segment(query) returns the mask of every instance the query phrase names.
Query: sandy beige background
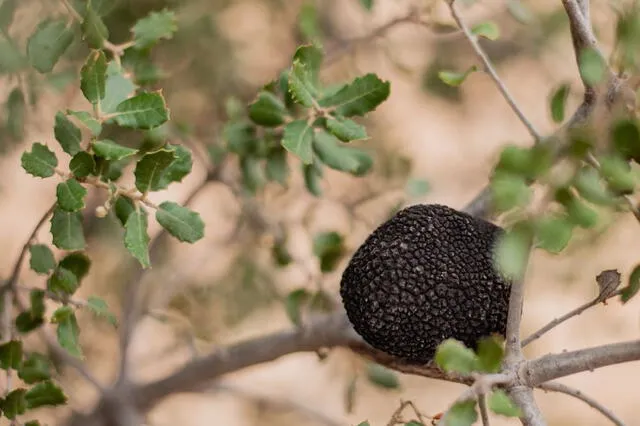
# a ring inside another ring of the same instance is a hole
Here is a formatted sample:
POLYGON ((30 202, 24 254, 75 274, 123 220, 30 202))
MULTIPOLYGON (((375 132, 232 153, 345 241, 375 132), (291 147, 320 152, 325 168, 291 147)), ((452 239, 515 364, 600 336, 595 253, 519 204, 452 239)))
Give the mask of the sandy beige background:
MULTIPOLYGON (((412 175, 428 179, 432 189, 427 196, 410 202, 437 202, 460 208, 482 188, 502 146, 507 143, 530 144, 527 134, 487 76, 476 72, 462 87, 462 102, 456 105, 421 90, 421 71, 435 54, 436 35, 416 26, 403 26, 324 71, 326 80, 338 80, 371 71, 392 82, 392 97, 369 118, 374 142, 399 151, 413 160, 412 175)), ((361 362, 344 350, 335 350, 323 364, 312 354, 294 355, 229 376, 209 393, 171 397, 148 416, 149 426, 259 425, 350 425, 368 419, 373 426, 385 425, 401 399, 412 399, 424 413, 433 414, 445 410, 461 390, 460 386, 403 375, 401 392, 380 390, 360 378, 354 413, 346 414, 343 395, 354 368, 362 368, 361 362)), ((195 324, 197 349, 205 351, 217 345, 290 327, 279 303, 247 315, 231 329, 220 324, 225 303, 212 296, 185 309, 165 307, 187 288, 203 288, 228 274, 235 245, 226 241, 239 206, 226 189, 212 184, 193 204, 207 222, 206 238, 194 246, 172 245, 170 263, 151 272, 146 279, 150 306, 173 316, 167 323, 146 317, 137 329, 132 350, 139 380, 161 376, 193 355, 187 332, 195 324)), ((595 276, 604 269, 619 269, 625 279, 638 260, 640 230, 631 215, 612 217, 606 233, 582 233, 560 257, 537 252, 530 267, 523 330, 525 335, 596 295, 595 276)), ((200 2, 186 2, 182 17, 207 13, 222 35, 234 44, 237 64, 247 85, 262 85, 286 65, 296 43, 284 22, 293 21, 299 4, 293 2, 275 12, 262 2, 246 0, 216 6, 217 14, 200 2)), ((545 133, 553 130, 547 107, 549 94, 559 82, 572 81, 574 92, 569 105, 579 103, 579 83, 566 26, 539 57, 523 54, 503 62, 497 69, 530 120, 545 133)), ((54 199, 56 179, 41 181, 25 174, 18 164, 25 145, 0 159, 0 212, 4 225, 0 229, 4 255, 0 271, 6 277, 33 226, 54 199)), ((640 299, 623 306, 617 301, 597 307, 563 325, 530 346, 530 356, 637 338, 640 330, 640 299)), ((640 424, 636 379, 640 376, 640 362, 568 377, 561 382, 575 386, 609 406, 629 425, 640 424)), ((345 39, 357 37, 405 12, 409 2, 377 0, 374 14, 363 13, 355 0, 318 1, 335 28, 345 39)), ((101 294, 119 311, 117 272, 122 260, 120 250, 91 241, 89 250, 95 264, 79 295, 101 294)), ((367 221, 350 230, 345 212, 328 201, 315 204, 309 230, 338 229, 348 233, 348 244, 353 250, 383 217, 385 201, 362 209, 367 221)), ((52 130, 55 110, 86 106, 78 90, 68 89, 63 96, 48 92, 29 114, 26 141, 41 141, 55 147, 52 130)), ((90 322, 82 336, 91 369, 104 381, 112 379, 117 363, 117 336, 105 324, 90 322)), ((551 425, 603 425, 606 421, 586 405, 561 395, 539 393, 537 397, 551 425)), ((292 233, 291 248, 303 264, 275 274, 281 292, 308 284, 306 270, 316 273, 307 233, 298 226, 292 233)), ((300 222, 313 198, 299 192, 300 178, 295 176, 291 197, 264 196, 260 201, 272 219, 300 222)), ((174 117, 198 117, 208 104, 207 96, 195 88, 166 91, 174 117)), ((75 409, 88 409, 96 395, 71 372, 63 381, 75 409)), ((361 181, 327 172, 326 195, 338 199, 362 187, 361 181)), ((202 165, 196 164, 192 175, 168 191, 153 196, 157 200, 180 200, 204 178, 202 165)), ((503 1, 487 0, 464 13, 472 23, 495 15, 505 22, 503 1)), ((606 5, 598 4, 593 12, 605 43, 611 38, 612 24, 606 5)), ((561 2, 545 0, 530 6, 537 10, 553 10, 561 2)), ((65 411, 42 410, 53 425, 62 420, 65 411)), ((23 283, 34 286, 43 284, 43 279, 25 271, 23 283)), ((326 278, 326 288, 337 289, 339 273, 326 278)), ((474 60, 469 51, 461 50, 462 62, 474 60)), ((50 236, 45 228, 38 240, 50 242, 50 236)), ((518 424, 497 418, 491 425, 518 424)), ((505 38, 515 33, 507 22, 505 38)), ((26 23, 33 14, 21 11, 26 23)), ((211 60, 227 61, 224 55, 211 60)), ((438 11, 446 19, 446 9, 438 11)))

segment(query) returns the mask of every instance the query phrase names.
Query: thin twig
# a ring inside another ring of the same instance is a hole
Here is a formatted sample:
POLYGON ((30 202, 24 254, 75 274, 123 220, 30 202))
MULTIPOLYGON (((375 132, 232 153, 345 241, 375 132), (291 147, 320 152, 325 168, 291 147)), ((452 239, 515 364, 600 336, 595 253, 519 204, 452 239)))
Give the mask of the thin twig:
POLYGON ((541 135, 534 126, 524 114, 507 88, 495 70, 490 60, 480 45, 476 36, 471 31, 459 13, 455 0, 448 0, 449 7, 453 18, 464 34, 469 41, 476 54, 483 64, 486 72, 488 73, 514 112, 525 126, 536 142, 542 141, 541 135))
POLYGON ((541 384, 538 388, 545 391, 549 391, 561 393, 571 396, 584 402, 599 412, 607 418, 614 424, 617 426, 625 426, 624 422, 617 417, 612 411, 597 401, 583 393, 579 389, 575 389, 564 384, 556 382, 541 384))
POLYGON ((490 426, 490 422, 488 412, 486 398, 485 394, 480 394, 478 397, 478 402, 479 410, 481 415, 482 425, 485 426, 490 426))
POLYGON ((599 295, 592 300, 576 308, 564 315, 551 321, 543 327, 522 341, 521 347, 524 347, 536 340, 549 331, 556 327, 560 324, 574 317, 579 315, 586 310, 606 300, 619 295, 624 290, 618 290, 609 295, 604 299, 599 295))

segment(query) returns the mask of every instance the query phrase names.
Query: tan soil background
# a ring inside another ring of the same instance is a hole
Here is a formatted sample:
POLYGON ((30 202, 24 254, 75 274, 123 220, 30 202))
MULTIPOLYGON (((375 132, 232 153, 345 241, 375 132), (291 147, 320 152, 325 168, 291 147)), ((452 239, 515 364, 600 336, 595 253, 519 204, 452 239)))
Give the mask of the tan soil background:
MULTIPOLYGON (((389 148, 399 151, 413 159, 412 175, 427 179, 432 187, 428 195, 412 202, 437 202, 460 208, 484 185, 501 147, 506 143, 530 144, 528 135, 486 75, 477 72, 462 86, 463 102, 452 104, 421 90, 420 71, 433 57, 434 35, 423 28, 404 25, 378 41, 358 49, 356 55, 326 70, 326 79, 337 80, 371 71, 392 82, 391 98, 371 116, 372 134, 389 148)), ((148 415, 149 426, 260 425, 350 425, 368 419, 373 426, 385 425, 401 399, 412 399, 425 414, 444 411, 461 391, 461 386, 403 375, 401 392, 383 391, 360 379, 354 412, 346 414, 343 395, 354 367, 362 365, 348 352, 336 349, 324 363, 319 363, 315 354, 297 354, 229 376, 222 385, 200 395, 180 395, 169 399, 148 415)), ((597 295, 595 276, 604 269, 618 269, 625 278, 638 260, 640 230, 631 215, 613 217, 607 231, 597 235, 583 233, 560 257, 537 252, 530 265, 523 331, 525 335, 597 295)), ((163 323, 147 316, 136 330, 133 351, 136 375, 141 381, 164 375, 193 355, 185 337, 190 324, 196 324, 197 349, 205 351, 224 343, 290 327, 282 307, 277 304, 247 316, 231 329, 220 326, 221 303, 212 299, 211 305, 201 303, 184 315, 173 312, 173 320, 163 323)), ((236 57, 248 85, 262 85, 285 66, 296 45, 285 22, 292 22, 300 4, 292 2, 275 12, 259 1, 232 1, 214 14, 204 2, 185 2, 187 11, 209 14, 223 36, 234 42, 236 57)), ((206 238, 193 246, 172 245, 170 264, 151 273, 146 282, 150 304, 159 309, 188 286, 199 286, 228 274, 230 243, 223 239, 230 234, 238 205, 223 188, 212 185, 192 204, 207 222, 206 238)), ((565 26, 538 58, 524 54, 500 63, 498 71, 529 119, 545 133, 554 130, 548 112, 548 95, 561 82, 572 81, 574 92, 569 105, 575 106, 581 97, 568 30, 565 26)), ((0 231, 4 254, 0 271, 6 277, 34 224, 55 198, 55 179, 37 180, 22 171, 19 157, 27 144, 0 159, 0 217, 4 218, 0 231)), ((637 338, 640 330, 640 300, 622 306, 617 300, 593 309, 563 325, 530 346, 527 352, 532 356, 637 338)), ((630 363, 562 379, 610 407, 629 425, 640 425, 637 385, 640 363, 630 363)), ((355 0, 318 1, 343 38, 357 37, 405 12, 408 2, 377 0, 374 14, 363 13, 355 0)), ((112 380, 117 364, 117 335, 104 324, 89 321, 81 334, 90 368, 104 381, 112 380)), ((96 243, 88 247, 95 265, 79 295, 101 294, 118 311, 118 283, 112 280, 122 260, 122 251, 96 243)), ((42 141, 55 148, 52 129, 55 110, 86 106, 78 91, 68 90, 63 97, 49 92, 28 118, 26 141, 42 141)), ((587 406, 567 396, 536 393, 550 425, 603 425, 607 421, 587 406)), ((383 215, 376 205, 362 211, 371 224, 349 231, 344 212, 323 201, 315 207, 310 230, 337 229, 348 232, 348 245, 354 250, 383 215)), ((209 101, 203 93, 194 89, 166 92, 173 117, 198 117, 209 101)), ((298 221, 312 198, 294 191, 284 208, 265 197, 265 212, 276 220, 298 221)), ((63 381, 74 409, 88 409, 96 398, 91 389, 71 373, 63 381)), ((334 199, 362 187, 355 179, 328 172, 325 192, 334 199)), ((170 190, 153 198, 180 200, 203 178, 202 165, 196 164, 193 174, 170 190)), ((464 12, 471 23, 504 13, 503 1, 487 0, 464 12)), ((295 232, 291 246, 297 259, 305 259, 305 268, 315 269, 306 233, 295 232)), ((613 21, 606 5, 597 4, 592 11, 605 44, 611 39, 613 21)), ((277 285, 283 291, 307 284, 303 267, 279 273, 277 285)), ((62 424, 63 411, 42 410, 48 424, 62 424)), ((23 285, 40 286, 45 280, 25 271, 23 285)), ((561 2, 548 0, 533 4, 536 11, 557 8, 561 2)), ((325 287, 336 290, 340 274, 329 276, 325 287)), ((20 11, 26 25, 38 17, 31 11, 20 11)), ((494 419, 492 425, 519 424, 502 419, 494 419)), ((40 241, 50 242, 47 228, 39 236, 40 241)), ((470 51, 466 50, 462 61, 473 61, 470 51)), ((302 185, 296 176, 291 187, 302 185)), ((226 61, 223 55, 211 60, 226 61)))

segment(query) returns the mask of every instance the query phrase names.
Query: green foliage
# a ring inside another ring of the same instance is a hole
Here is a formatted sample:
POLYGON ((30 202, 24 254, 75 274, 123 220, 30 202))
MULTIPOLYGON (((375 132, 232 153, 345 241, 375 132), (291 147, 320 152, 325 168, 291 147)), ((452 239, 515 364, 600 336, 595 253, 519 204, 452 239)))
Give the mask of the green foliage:
POLYGON ((23 153, 21 161, 23 169, 28 173, 34 176, 44 178, 49 177, 53 175, 58 164, 58 161, 55 155, 47 146, 40 143, 34 143, 32 146, 32 151, 23 153))
POLYGON ((106 83, 107 61, 104 52, 100 50, 95 50, 88 58, 81 70, 81 89, 86 99, 96 106, 100 101, 105 98, 106 92, 106 83))
POLYGON ((61 57, 73 41, 73 30, 67 26, 66 20, 51 20, 47 19, 39 24, 34 32, 28 40, 27 45, 27 55, 33 67, 38 71, 42 73, 50 72, 61 57))
POLYGON ((381 365, 376 363, 367 363, 367 377, 370 382, 375 385, 382 388, 387 389, 400 389, 400 383, 396 373, 381 365))
POLYGON ((152 46, 162 39, 171 39, 177 30, 177 24, 175 14, 167 9, 159 12, 152 12, 146 17, 137 22, 132 29, 134 36, 134 47, 137 49, 146 49, 152 46))
POLYGON ((56 194, 59 208, 68 212, 74 212, 83 209, 85 205, 84 199, 88 191, 74 178, 71 178, 57 185, 56 194))
POLYGON ((18 340, 12 340, 8 342, 0 345, 0 367, 4 370, 12 369, 16 370, 21 366, 23 350, 22 345, 22 341, 18 340))
POLYGON ((622 302, 625 303, 629 301, 633 297, 637 294, 640 289, 640 265, 635 266, 630 275, 628 281, 628 285, 622 289, 621 298, 622 302))
POLYGON ((476 409, 476 400, 470 400, 455 403, 447 412, 444 417, 443 422, 445 426, 471 426, 477 421, 478 417, 476 409))
POLYGON ((169 118, 169 112, 164 99, 159 92, 143 92, 131 98, 124 100, 118 104, 113 115, 114 119, 119 126, 135 129, 151 129, 165 123, 169 118))
POLYGON ((478 70, 477 66, 474 65, 469 68, 463 72, 449 71, 445 70, 438 72, 438 76, 442 82, 450 86, 456 87, 461 85, 466 79, 470 74, 478 70))
POLYGON ((67 399, 62 390, 50 380, 46 380, 38 383, 28 390, 26 391, 25 396, 26 407, 29 409, 33 409, 44 406, 58 406, 66 403, 67 399))
POLYGON ((446 372, 455 372, 465 374, 470 373, 476 369, 478 362, 478 357, 471 349, 467 348, 459 341, 452 339, 447 339, 438 346, 435 356, 435 363, 446 372))
POLYGON ((346 250, 343 236, 336 232, 323 232, 316 235, 313 240, 313 252, 315 256, 317 256, 320 262, 320 268, 323 273, 330 272, 334 270, 344 255, 346 250))
POLYGON ((64 152, 72 156, 76 154, 82 150, 81 146, 82 138, 80 129, 68 119, 65 115, 60 112, 58 112, 55 117, 54 135, 56 139, 60 144, 64 152))
POLYGON ((115 327, 117 327, 117 320, 114 314, 110 311, 108 306, 106 302, 102 299, 94 296, 92 296, 87 299, 86 309, 87 308, 97 316, 106 319, 109 323, 115 327))
POLYGON ((491 21, 487 21, 489 22, 484 22, 474 25, 471 30, 472 34, 474 34, 479 37, 483 37, 490 40, 496 40, 500 37, 500 32, 499 28, 496 23, 491 21))
POLYGON ((302 288, 294 290, 288 294, 285 300, 285 311, 289 319, 294 325, 299 326, 301 325, 302 314, 301 314, 303 306, 310 298, 312 294, 307 290, 302 288))
POLYGON ((144 268, 150 267, 149 250, 148 250, 150 239, 148 232, 148 215, 146 211, 143 207, 138 207, 129 214, 125 224, 125 246, 130 253, 137 259, 144 268))
POLYGON ((490 394, 488 398, 488 406, 490 410, 497 414, 509 417, 518 417, 522 414, 520 409, 503 390, 497 389, 490 394))
POLYGON ((587 84, 593 85, 597 85, 604 79, 607 66, 604 60, 600 55, 598 51, 592 48, 587 48, 580 51, 579 62, 579 70, 581 76, 587 84))
POLYGON ((512 228, 508 230, 499 238, 497 246, 495 250, 495 257, 497 266, 503 275, 507 278, 514 281, 523 279, 524 272, 528 261, 531 246, 532 236, 532 230, 527 222, 520 222, 512 228))
POLYGON ((193 243, 204 237, 204 224, 199 214, 188 209, 173 202, 166 201, 161 204, 156 212, 156 218, 161 226, 180 241, 193 243))
POLYGON ((54 312, 51 319, 52 323, 57 324, 57 339, 60 345, 72 355, 76 357, 82 357, 82 351, 80 347, 79 339, 80 329, 73 309, 68 306, 63 306, 54 312))
POLYGON ((300 158, 304 164, 311 164, 313 160, 313 151, 312 147, 313 137, 313 129, 309 123, 305 120, 297 120, 285 125, 282 144, 286 149, 300 158))
POLYGON ((51 375, 51 364, 47 356, 35 352, 27 355, 26 359, 22 363, 18 370, 18 375, 21 380, 28 384, 31 384, 50 379, 51 375))
POLYGON ((551 98, 550 106, 550 110, 552 119, 555 123, 559 123, 563 122, 565 117, 565 113, 566 101, 570 93, 570 84, 562 84, 555 90, 551 98))
POLYGON ((51 270, 55 268, 56 264, 54 256, 52 252, 49 247, 43 244, 36 244, 29 247, 30 257, 30 268, 34 271, 39 274, 48 274, 51 270))

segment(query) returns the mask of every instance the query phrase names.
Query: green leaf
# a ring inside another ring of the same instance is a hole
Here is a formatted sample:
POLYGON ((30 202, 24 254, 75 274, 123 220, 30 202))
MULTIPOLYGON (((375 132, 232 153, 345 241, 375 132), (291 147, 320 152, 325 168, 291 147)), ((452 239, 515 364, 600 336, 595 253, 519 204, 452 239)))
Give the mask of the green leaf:
POLYGON ((138 150, 120 145, 111 140, 107 139, 93 142, 92 147, 95 154, 108 160, 119 160, 136 154, 138 150))
POLYGON ((183 178, 191 172, 193 163, 191 152, 185 147, 181 145, 174 145, 170 144, 165 147, 174 153, 175 158, 169 166, 164 171, 158 183, 158 189, 164 189, 169 186, 169 184, 176 182, 181 182, 183 178))
POLYGON ((91 53, 87 59, 81 70, 81 89, 86 99, 93 104, 97 104, 106 96, 106 80, 107 62, 104 53, 100 50, 96 50, 91 53))
POLYGON ((242 157, 251 154, 255 151, 257 146, 256 129, 254 125, 244 122, 232 122, 225 125, 223 131, 223 138, 226 140, 229 151, 237 154, 242 157))
POLYGON ((465 374, 470 373, 476 369, 478 364, 478 358, 474 352, 459 341, 450 338, 442 342, 437 348, 435 356, 435 361, 440 368, 447 372, 455 372, 465 374))
POLYGON ((534 179, 546 173, 551 167, 553 163, 553 154, 549 148, 544 146, 538 145, 531 148, 524 148, 512 145, 508 145, 502 150, 499 161, 496 167, 496 173, 506 172, 526 178, 530 179, 534 179))
POLYGON ((294 290, 288 294, 285 300, 285 310, 288 317, 294 325, 299 326, 301 325, 301 317, 302 305, 307 303, 311 295, 306 289, 302 288, 294 290))
POLYGON ((519 23, 524 24, 530 24, 534 18, 532 12, 523 4, 522 0, 508 0, 507 7, 509 12, 519 23))
POLYGON ((7 370, 12 369, 17 370, 20 366, 22 362, 22 356, 23 352, 22 341, 18 340, 12 340, 8 342, 0 345, 0 368, 7 370))
POLYGON ((323 130, 314 133, 313 147, 319 159, 325 164, 333 169, 350 173, 356 176, 361 176, 367 173, 373 165, 373 160, 366 152, 359 149, 343 145, 333 136, 323 130))
POLYGON ((119 104, 129 98, 135 91, 137 87, 132 80, 124 75, 124 71, 120 65, 113 61, 108 64, 106 73, 105 94, 104 98, 101 103, 103 113, 114 113, 119 104))
POLYGON ((26 383, 31 384, 51 378, 51 365, 47 357, 38 353, 30 353, 27 357, 18 370, 18 377, 26 383))
POLYGON ((156 218, 162 227, 179 240, 185 242, 193 243, 204 237, 204 224, 199 214, 188 209, 173 202, 166 201, 161 204, 156 212, 156 218))
POLYGON ((498 268, 506 278, 513 281, 522 279, 528 261, 532 235, 531 230, 527 223, 521 223, 515 225, 512 229, 508 230, 498 239, 498 243, 495 252, 495 260, 498 268))
POLYGON ((26 113, 24 96, 20 88, 15 88, 10 93, 7 99, 6 106, 6 126, 12 138, 19 141, 23 139, 24 133, 25 113, 26 113))
POLYGON ((41 423, 37 420, 33 420, 25 423, 24 426, 41 426, 41 423))
POLYGON ((495 173, 491 180, 491 187, 492 201, 495 209, 500 212, 504 212, 516 207, 527 205, 532 196, 532 191, 525 181, 524 177, 508 173, 495 173))
POLYGON ((27 63, 18 47, 13 41, 5 40, 0 40, 0 73, 16 73, 20 71, 25 67, 27 63))
POLYGON ((635 174, 632 170, 628 163, 617 156, 605 156, 600 159, 601 173, 606 179, 609 189, 616 194, 629 194, 633 192, 637 184, 637 179, 635 174))
POLYGON ((307 165, 303 165, 303 174, 306 187, 310 193, 319 198, 322 194, 321 183, 322 173, 322 169, 319 162, 314 162, 313 164, 307 165))
POLYGON ((574 224, 584 228, 591 228, 598 224, 598 215, 596 211, 591 208, 584 202, 575 196, 572 192, 565 188, 558 189, 555 196, 556 200, 565 207, 569 218, 574 224))
POLYGON ((128 197, 120 195, 117 199, 115 205, 115 212, 118 219, 124 227, 129 217, 135 210, 135 205, 133 201, 128 197))
POLYGON ((535 222, 536 241, 537 247, 541 248, 551 253, 559 253, 566 248, 571 238, 573 229, 573 224, 566 216, 552 215, 542 217, 535 222))
POLYGON ((285 186, 287 183, 289 175, 289 168, 287 160, 287 151, 284 149, 275 149, 268 154, 265 169, 266 175, 269 180, 276 181, 285 186))
POLYGON ((319 76, 323 55, 322 48, 321 50, 318 46, 311 44, 299 46, 293 57, 293 62, 297 61, 304 66, 309 74, 310 82, 314 92, 319 83, 319 76))
POLYGON ((161 180, 167 168, 171 165, 175 158, 175 151, 166 149, 162 149, 155 152, 146 154, 138 161, 135 170, 135 186, 140 192, 145 193, 151 190, 153 191, 161 189, 161 180))
POLYGON ((117 124, 121 126, 136 129, 150 129, 158 126, 166 122, 169 118, 169 111, 165 103, 163 96, 158 92, 143 92, 131 98, 124 100, 117 106, 114 114, 114 118, 117 124))
POLYGON ((312 107, 315 101, 315 97, 318 93, 317 89, 313 84, 313 79, 312 74, 307 65, 306 65, 299 60, 294 60, 291 71, 289 74, 288 89, 294 101, 307 108, 312 107))
POLYGON ((148 224, 147 213, 145 209, 140 207, 130 214, 125 225, 125 248, 139 261, 143 268, 150 268, 149 247, 150 238, 148 234, 148 224))
POLYGON ((374 4, 373 0, 359 0, 359 1, 361 5, 365 10, 370 11, 373 9, 373 4, 374 4))
POLYGON ((339 262, 344 255, 346 251, 344 244, 344 240, 343 236, 336 232, 323 232, 316 235, 313 240, 313 252, 315 256, 319 258, 321 271, 324 273, 332 271, 336 268, 339 262))
POLYGON ((65 152, 72 156, 76 154, 82 150, 81 146, 82 138, 80 129, 73 124, 65 115, 60 112, 57 112, 55 118, 54 134, 57 141, 58 141, 65 152))
POLYGON ((313 1, 305 1, 301 6, 297 21, 298 29, 305 40, 320 45, 322 32, 320 27, 317 9, 313 1))
POLYGON ((45 73, 50 72, 72 42, 74 37, 72 29, 67 27, 65 20, 51 20, 47 19, 39 24, 34 32, 29 38, 27 44, 27 55, 33 67, 41 73, 45 73))
POLYGON ((36 384, 26 392, 25 396, 26 404, 29 409, 33 409, 44 406, 56 406, 65 404, 67 402, 67 398, 61 389, 52 382, 48 380, 36 384))
POLYGON ((47 289, 52 292, 62 297, 72 295, 79 287, 79 281, 75 274, 71 271, 62 267, 58 267, 50 277, 47 282, 47 289))
POLYGON ((373 384, 382 388, 389 389, 400 389, 400 383, 397 376, 395 372, 379 364, 375 363, 367 363, 367 377, 369 381, 373 384))
POLYGON ((0 409, 5 417, 13 421, 16 417, 25 413, 27 406, 25 399, 26 389, 15 389, 5 396, 4 399, 0 400, 0 409))
POLYGON ((621 301, 624 303, 628 302, 629 300, 637 294, 640 289, 640 265, 636 265, 629 276, 628 285, 622 289, 621 297, 621 301))
POLYGON ((427 194, 430 190, 430 186, 427 180, 416 178, 412 178, 408 180, 408 181, 405 187, 405 191, 409 197, 414 198, 423 196, 427 194))
POLYGON ((19 333, 26 334, 32 331, 41 326, 44 322, 44 318, 41 316, 34 316, 30 311, 24 311, 17 315, 15 322, 16 329, 19 333))
MULTIPOLYGON (((85 111, 77 111, 67 110, 66 113, 73 116, 79 120, 81 124, 89 130, 93 136, 97 136, 101 133, 102 129, 101 123, 97 120, 89 113, 85 111)), ((108 97, 108 91, 107 94, 108 97)), ((104 101, 103 104, 104 107, 104 101)))
POLYGON ((590 167, 588 168, 584 167, 576 175, 573 184, 576 189, 583 198, 592 203, 600 205, 610 205, 614 203, 613 195, 605 186, 598 171, 590 167))
POLYGON ((83 20, 81 24, 81 28, 83 36, 90 48, 101 49, 105 43, 103 42, 109 38, 109 31, 98 13, 93 9, 90 0, 87 4, 83 20))
POLYGON ((249 116, 252 121, 257 124, 268 127, 275 127, 284 123, 286 114, 286 109, 282 101, 270 92, 263 91, 258 94, 258 98, 253 103, 249 105, 249 116))
POLYGON ((48 274, 51 270, 55 268, 56 264, 54 256, 52 252, 49 247, 43 244, 29 245, 30 257, 30 268, 34 271, 39 274, 48 274))
POLYGON ((50 231, 53 237, 53 244, 60 249, 69 250, 82 250, 85 246, 85 241, 83 232, 82 215, 80 212, 67 212, 58 207, 54 211, 51 221, 51 226, 50 231))
POLYGON ((520 417, 522 413, 520 409, 503 390, 497 389, 490 394, 488 400, 488 406, 490 410, 497 414, 509 417, 520 417))
POLYGON ((21 163, 24 170, 31 175, 44 178, 52 176, 55 172, 58 162, 54 152, 50 150, 47 146, 40 143, 33 143, 31 152, 24 152, 21 157, 21 163))
POLYGON ((57 328, 57 337, 59 344, 73 356, 81 358, 83 356, 82 353, 79 342, 79 337, 80 329, 77 323, 75 314, 72 308, 68 306, 63 306, 55 311, 52 316, 52 322, 58 325, 57 328))
POLYGON ((361 140, 369 138, 364 127, 349 119, 338 117, 336 118, 328 118, 326 121, 326 127, 329 131, 332 134, 342 141, 345 142, 350 142, 356 140, 361 140))
POLYGON ((362 116, 374 110, 383 102, 387 99, 390 93, 390 82, 379 79, 377 75, 371 73, 362 77, 358 77, 352 82, 344 87, 335 94, 320 99, 319 104, 323 107, 330 107, 334 108, 336 114, 342 115, 346 117, 353 116, 362 116))
POLYGON ((626 158, 633 158, 636 162, 640 162, 640 130, 638 127, 638 122, 635 120, 628 120, 620 120, 614 123, 611 130, 611 135, 615 149, 626 158))
POLYGON ((501 336, 493 335, 495 336, 481 338, 478 342, 477 352, 478 364, 478 370, 489 373, 499 373, 504 354, 504 340, 501 336))
POLYGON ((11 24, 13 20, 15 11, 17 7, 17 0, 4 0, 0 6, 0 27, 4 32, 8 32, 8 29, 11 24))
POLYGON ((457 87, 461 85, 466 79, 470 74, 478 70, 477 66, 474 65, 469 68, 463 72, 449 71, 445 70, 438 72, 438 76, 441 81, 448 85, 453 87, 457 87))
POLYGON ((30 293, 30 311, 31 315, 35 318, 39 318, 44 316, 46 308, 45 303, 45 292, 42 290, 32 290, 30 293))
POLYGON ((65 268, 73 273, 76 277, 79 282, 88 274, 91 264, 89 257, 83 252, 74 252, 66 255, 59 263, 59 267, 65 268))
POLYGON ((304 164, 311 164, 313 160, 313 129, 306 120, 297 120, 285 125, 282 142, 282 146, 286 148, 290 152, 299 157, 304 164))
POLYGON ((244 188, 251 194, 255 194, 263 185, 265 181, 262 163, 259 158, 252 156, 246 156, 241 158, 240 162, 240 166, 242 174, 242 183, 244 188))
POLYGON ((551 98, 550 108, 552 120, 556 123, 560 123, 564 121, 565 117, 565 112, 566 102, 570 92, 570 84, 566 83, 558 87, 554 92, 551 98))
POLYGON ((595 49, 589 48, 581 50, 579 57, 579 68, 580 74, 585 83, 591 85, 596 85, 602 81, 605 76, 607 67, 605 61, 595 49))
POLYGON ((271 253, 275 262, 278 266, 283 267, 289 265, 293 260, 286 246, 286 241, 282 241, 278 240, 280 241, 276 241, 272 247, 271 253))
POLYGON ((500 35, 500 30, 496 23, 491 21, 487 22, 483 22, 476 25, 472 27, 471 32, 479 37, 483 37, 492 41, 498 39, 500 35))
POLYGON ((102 299, 97 297, 92 296, 88 298, 86 308, 90 309, 95 315, 104 318, 111 324, 115 327, 117 327, 117 320, 114 314, 110 311, 106 302, 102 299))
POLYGON ((443 424, 446 426, 470 426, 474 425, 478 418, 475 406, 476 406, 476 401, 472 400, 457 402, 449 409, 445 415, 443 424))
POLYGON ((95 172, 96 165, 95 161, 92 155, 84 151, 81 151, 74 155, 69 164, 70 171, 75 177, 79 178, 83 178, 95 172))
POLYGON ((57 185, 56 192, 57 200, 59 208, 66 211, 71 212, 77 211, 83 209, 85 205, 84 199, 88 191, 74 178, 70 178, 64 182, 62 182, 57 185))
POLYGON ((177 30, 177 21, 174 13, 167 10, 163 10, 159 12, 152 12, 147 16, 137 21, 132 29, 134 36, 135 49, 145 49, 154 45, 161 39, 171 39, 177 30))

